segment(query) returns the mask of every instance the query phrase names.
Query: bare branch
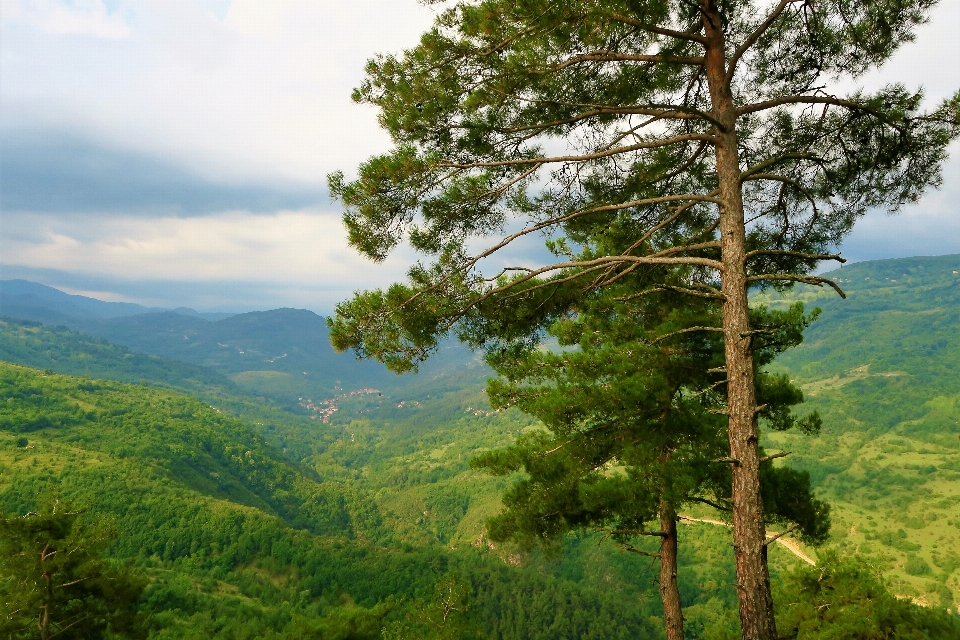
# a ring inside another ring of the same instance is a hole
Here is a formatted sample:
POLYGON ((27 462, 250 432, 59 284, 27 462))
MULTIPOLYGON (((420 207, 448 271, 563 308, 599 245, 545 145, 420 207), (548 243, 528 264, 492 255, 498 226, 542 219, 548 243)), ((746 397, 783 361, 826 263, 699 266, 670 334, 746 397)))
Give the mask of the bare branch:
POLYGON ((844 264, 848 261, 839 254, 810 254, 801 252, 782 250, 757 250, 746 253, 746 259, 756 256, 763 255, 780 255, 796 257, 808 259, 825 260, 834 260, 844 264))
POLYGON ((819 96, 793 95, 785 96, 743 106, 737 109, 737 115, 740 116, 790 104, 826 104, 845 108, 852 111, 859 111, 868 113, 884 121, 889 122, 888 116, 861 103, 831 96, 819 96))
POLYGON ((543 164, 563 162, 584 162, 638 150, 660 148, 683 142, 697 140, 715 141, 715 137, 705 134, 687 134, 650 142, 640 143, 591 154, 533 158, 522 158, 513 160, 489 161, 470 163, 441 163, 437 165, 446 168, 468 169, 473 168, 510 166, 533 164, 543 164))
POLYGON ((747 283, 752 282, 768 280, 781 280, 799 282, 819 286, 826 284, 830 286, 837 291, 841 298, 846 298, 845 292, 834 282, 831 279, 812 276, 805 276, 789 274, 764 274, 760 275, 747 277, 747 283))
POLYGON ((717 327, 695 326, 662 335, 649 342, 650 346, 663 340, 674 336, 691 332, 701 331, 718 332, 723 332, 723 328, 717 327))
POLYGON ((785 457, 793 453, 789 451, 784 451, 779 453, 766 456, 760 458, 759 462, 761 463, 769 461, 775 459, 785 457))
POLYGON ((637 530, 633 529, 618 529, 596 528, 594 532, 604 532, 617 535, 619 534, 644 536, 663 537, 668 537, 668 534, 660 531, 637 530))
POLYGON ((816 154, 806 153, 792 152, 773 157, 766 160, 745 170, 741 175, 741 182, 747 181, 752 176, 784 160, 797 159, 799 160, 816 158, 816 154))
POLYGON ((619 14, 612 14, 610 17, 614 20, 637 28, 647 32, 682 40, 696 42, 702 44, 706 44, 706 38, 700 35, 696 32, 683 32, 645 24, 633 18, 619 14))
POLYGON ((773 536, 768 538, 763 544, 763 546, 767 546, 779 539, 789 534, 798 529, 798 525, 793 524, 785 530, 773 536))
POLYGON ((668 291, 705 298, 721 300, 727 299, 722 293, 709 293, 687 288, 669 285, 657 285, 649 289, 627 296, 616 298, 617 301, 624 302, 646 295, 657 292, 668 291))
POLYGON ((694 108, 682 105, 657 104, 622 106, 603 105, 591 103, 574 103, 565 101, 534 99, 498 91, 500 95, 524 102, 590 109, 574 116, 544 123, 514 127, 494 129, 503 134, 518 133, 526 131, 540 131, 556 126, 578 122, 599 115, 616 115, 620 116, 637 115, 645 115, 662 119, 691 120, 695 119, 704 120, 717 125, 716 119, 710 114, 694 108))
POLYGON ((657 553, 642 551, 637 549, 631 545, 625 544, 614 544, 614 546, 622 550, 644 556, 649 557, 660 558, 662 554, 657 553))
POLYGON ((764 180, 781 182, 793 185, 799 187, 799 185, 795 180, 778 174, 764 173, 755 173, 747 177, 741 177, 741 183, 749 181, 764 180))
POLYGON ((628 253, 640 246, 656 233, 678 218, 682 213, 699 202, 712 202, 719 205, 721 204, 720 200, 712 196, 719 195, 719 190, 715 190, 704 196, 700 196, 689 198, 687 203, 674 210, 673 214, 650 229, 645 233, 627 249, 624 253, 628 253))
POLYGON ((690 497, 689 499, 692 501, 701 503, 712 507, 720 511, 730 512, 731 508, 722 505, 701 497, 690 497))
POLYGON ((90 579, 94 576, 88 576, 83 578, 66 583, 59 585, 53 588, 65 588, 71 586, 90 579))
POLYGON ((743 56, 782 14, 789 5, 804 0, 781 0, 777 7, 768 15, 764 22, 760 24, 734 52, 729 60, 727 74, 727 83, 732 79, 739 61, 743 56))
POLYGON ((558 71, 581 62, 588 61, 611 62, 645 62, 696 65, 702 65, 706 61, 703 57, 630 54, 601 50, 597 50, 589 53, 576 55, 561 63, 550 68, 551 71, 558 71))
POLYGON ((723 270, 723 264, 713 259, 692 257, 678 258, 651 256, 642 256, 614 255, 612 256, 603 256, 589 260, 557 263, 536 269, 519 279, 493 290, 492 293, 499 293, 545 273, 571 268, 589 267, 614 263, 630 263, 654 265, 693 265, 706 266, 718 270, 723 270))

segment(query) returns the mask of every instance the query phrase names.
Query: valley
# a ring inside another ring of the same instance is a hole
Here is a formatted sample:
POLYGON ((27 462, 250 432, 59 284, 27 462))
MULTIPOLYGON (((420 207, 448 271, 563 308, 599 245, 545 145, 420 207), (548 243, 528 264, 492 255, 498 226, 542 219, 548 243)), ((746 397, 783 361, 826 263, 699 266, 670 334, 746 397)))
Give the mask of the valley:
MULTIPOLYGON (((416 375, 397 376, 328 347, 323 319, 307 311, 282 310, 211 320, 163 311, 111 318, 76 318, 49 308, 57 323, 6 316, 0 323, 0 356, 7 409, 0 411, 0 503, 13 513, 30 507, 32 496, 51 486, 116 522, 119 533, 111 554, 137 566, 152 580, 145 597, 152 615, 152 637, 243 637, 232 622, 278 639, 325 625, 369 629, 368 638, 430 610, 431 591, 445 580, 467 581, 474 596, 463 624, 496 638, 661 637, 655 562, 621 552, 592 532, 568 538, 559 558, 490 543, 484 536, 484 520, 500 511, 500 495, 510 481, 470 470, 469 459, 540 427, 518 410, 492 412, 483 389, 489 371, 478 357, 458 345, 448 345, 416 375)), ((774 580, 783 580, 803 564, 794 551, 817 561, 824 552, 855 556, 882 574, 895 594, 923 605, 955 611, 960 597, 960 344, 960 255, 858 264, 830 274, 848 291, 848 301, 812 288, 756 292, 756 302, 775 307, 798 301, 824 310, 801 344, 773 364, 801 385, 808 400, 802 409, 820 411, 825 426, 817 437, 763 431, 764 447, 794 452, 780 463, 810 472, 817 493, 831 503, 833 528, 826 548, 771 546, 774 580)), ((729 533, 712 511, 690 509, 681 528, 680 583, 691 637, 720 638, 735 626, 729 533)))

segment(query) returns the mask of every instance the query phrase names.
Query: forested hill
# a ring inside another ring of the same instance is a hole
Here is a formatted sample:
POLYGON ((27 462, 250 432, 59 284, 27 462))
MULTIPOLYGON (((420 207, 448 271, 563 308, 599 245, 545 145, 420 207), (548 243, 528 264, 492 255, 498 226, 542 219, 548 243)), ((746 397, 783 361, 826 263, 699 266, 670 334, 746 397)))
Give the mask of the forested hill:
POLYGON ((211 369, 164 357, 132 352, 128 349, 102 339, 72 331, 62 326, 48 326, 34 321, 0 317, 0 360, 67 374, 135 383, 145 382, 195 394, 240 394, 241 390, 225 375, 211 369))
MULTIPOLYGON (((784 297, 793 300, 803 300, 808 307, 820 307, 824 312, 806 333, 805 344, 784 354, 779 361, 800 380, 807 381, 827 378, 867 366, 875 372, 902 372, 914 377, 914 388, 960 389, 960 305, 960 255, 911 258, 857 263, 823 275, 833 279, 849 296, 845 301, 831 290, 799 287, 784 297)), ((784 296, 769 296, 773 301, 784 296)))
MULTIPOLYGON (((283 311, 211 322, 172 314, 146 314, 95 323, 161 349, 205 355, 220 371, 127 349, 68 329, 11 320, 0 322, 0 359, 18 360, 41 370, 0 364, 5 402, 0 407, 0 503, 22 514, 43 487, 53 486, 117 521, 119 534, 113 557, 138 565, 152 579, 144 603, 158 638, 327 637, 349 628, 354 638, 376 638, 430 610, 432 593, 453 581, 470 592, 462 637, 531 638, 660 638, 654 564, 587 535, 569 540, 559 561, 488 546, 482 536, 484 519, 497 511, 505 481, 469 470, 468 459, 538 427, 518 411, 491 412, 482 395, 485 371, 465 349, 445 349, 425 375, 399 378, 373 372, 399 385, 380 394, 348 396, 345 389, 327 423, 300 407, 293 413, 249 398, 251 370, 289 396, 303 378, 286 371, 233 368, 241 359, 216 360, 224 336, 245 340, 252 353, 272 347, 269 340, 326 339, 321 318, 283 311), (96 380, 97 376, 187 390, 203 401, 166 389, 96 380), (172 329, 219 326, 221 334, 175 334, 172 329)), ((960 382, 957 375, 958 293, 957 256, 855 264, 831 274, 851 294, 845 302, 827 290, 799 287, 784 295, 760 293, 755 301, 779 306, 800 298, 824 312, 807 333, 807 342, 775 362, 805 387, 809 408, 819 408, 826 424, 819 438, 764 434, 766 448, 795 452, 779 462, 807 469, 834 510, 832 541, 844 554, 858 552, 890 578, 893 591, 921 602, 955 608, 960 592, 960 445, 960 382)), ((726 528, 685 522, 681 528, 680 582, 688 625, 695 637, 710 637, 733 624, 732 556, 726 528)), ((796 560, 776 544, 770 552, 777 585, 796 560)), ((334 382, 350 380, 331 364, 326 372, 334 382)))
POLYGON ((174 359, 213 370, 228 376, 249 393, 274 398, 289 406, 295 405, 303 398, 318 400, 340 393, 363 388, 402 390, 408 395, 483 384, 490 371, 478 358, 454 342, 447 342, 417 375, 396 376, 377 362, 358 362, 352 353, 335 353, 330 344, 325 319, 310 311, 299 309, 280 309, 240 314, 218 319, 179 311, 150 310, 136 305, 121 305, 66 294, 34 283, 7 280, 0 282, 0 314, 14 319, 39 321, 48 326, 61 325, 90 336, 96 336, 136 352, 174 359))
MULTIPOLYGON (((0 280, 0 314, 15 317, 51 323, 56 323, 81 318, 112 318, 147 313, 164 311, 164 309, 146 307, 138 304, 121 302, 109 302, 86 296, 68 294, 54 288, 21 279, 0 280)), ((218 320, 234 314, 226 313, 199 313, 192 309, 181 307, 173 311, 181 314, 205 318, 209 320, 218 320)))
POLYGON ((952 606, 960 596, 960 374, 960 255, 861 262, 828 273, 849 295, 845 301, 828 288, 798 287, 784 295, 762 294, 758 300, 776 305, 802 299, 808 308, 821 307, 821 317, 807 330, 804 344, 784 354, 776 364, 803 386, 809 407, 821 411, 825 429, 817 439, 768 433, 768 443, 795 452, 785 462, 809 470, 815 483, 834 506, 834 539, 843 549, 865 553, 892 579, 901 593, 928 602, 952 606))
MULTIPOLYGON (((136 567, 150 579, 140 609, 148 615, 151 639, 322 638, 377 640, 384 637, 408 638, 410 630, 425 638, 596 639, 661 638, 653 565, 631 556, 604 563, 601 575, 585 576, 583 559, 566 564, 508 562, 492 548, 466 545, 455 551, 441 543, 413 539, 355 477, 354 437, 332 428, 326 446, 337 450, 324 468, 327 478, 289 462, 256 431, 203 402, 163 389, 54 374, 0 362, 0 507, 19 515, 36 508, 37 496, 50 489, 87 511, 85 518, 112 520, 118 533, 110 552, 114 559, 136 567), (451 590, 462 593, 451 618, 437 599, 451 590), (439 624, 447 635, 428 635, 439 624)), ((717 620, 729 604, 718 601, 696 620, 717 620)))

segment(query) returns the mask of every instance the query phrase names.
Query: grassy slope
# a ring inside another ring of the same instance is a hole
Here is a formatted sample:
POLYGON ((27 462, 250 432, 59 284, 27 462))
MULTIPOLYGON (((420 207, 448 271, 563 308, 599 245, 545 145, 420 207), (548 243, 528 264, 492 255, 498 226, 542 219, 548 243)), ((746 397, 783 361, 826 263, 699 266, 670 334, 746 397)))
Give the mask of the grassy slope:
POLYGON ((809 470, 817 486, 834 506, 834 538, 841 549, 867 554, 886 573, 896 590, 921 601, 952 606, 960 591, 960 440, 960 255, 879 261, 852 265, 825 275, 834 278, 849 294, 845 302, 831 292, 804 287, 783 295, 764 293, 759 300, 775 305, 797 300, 824 309, 820 319, 807 331, 805 344, 783 356, 776 365, 789 372, 807 393, 807 407, 819 410, 825 421, 822 435, 813 439, 781 434, 766 434, 766 444, 796 452, 785 463, 809 470))

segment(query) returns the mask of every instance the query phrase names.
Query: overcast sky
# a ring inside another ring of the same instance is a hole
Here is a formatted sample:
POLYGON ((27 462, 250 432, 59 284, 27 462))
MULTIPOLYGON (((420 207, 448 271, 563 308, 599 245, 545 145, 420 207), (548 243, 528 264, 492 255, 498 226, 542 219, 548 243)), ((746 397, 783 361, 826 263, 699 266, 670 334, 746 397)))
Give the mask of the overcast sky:
MULTIPOLYGON (((346 247, 339 211, 324 192, 325 174, 340 168, 350 173, 360 161, 389 147, 389 139, 377 127, 375 111, 350 102, 350 91, 361 81, 364 62, 378 52, 397 52, 412 45, 432 21, 433 12, 409 0, 0 0, 0 278, 26 278, 75 293, 158 306, 237 311, 292 306, 327 313, 353 290, 380 286, 402 278, 411 256, 401 253, 380 266, 364 261, 346 247)), ((960 253, 960 145, 954 145, 943 188, 896 217, 874 214, 863 220, 842 249, 851 260, 960 253)), ((868 89, 893 80, 926 87, 930 101, 945 97, 960 87, 960 0, 942 0, 929 25, 884 68, 864 81, 868 89)))

